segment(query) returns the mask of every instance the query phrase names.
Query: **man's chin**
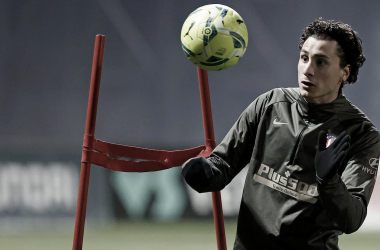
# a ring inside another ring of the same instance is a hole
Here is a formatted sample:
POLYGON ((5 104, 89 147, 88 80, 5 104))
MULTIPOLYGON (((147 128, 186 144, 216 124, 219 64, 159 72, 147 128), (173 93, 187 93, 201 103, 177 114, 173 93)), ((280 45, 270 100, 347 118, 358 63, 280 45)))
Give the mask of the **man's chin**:
POLYGON ((301 96, 305 97, 305 98, 309 96, 310 94, 310 93, 301 87, 299 88, 301 96))
POLYGON ((304 97, 305 100, 309 102, 312 102, 313 98, 310 92, 309 92, 305 90, 300 87, 300 94, 303 98, 304 97))

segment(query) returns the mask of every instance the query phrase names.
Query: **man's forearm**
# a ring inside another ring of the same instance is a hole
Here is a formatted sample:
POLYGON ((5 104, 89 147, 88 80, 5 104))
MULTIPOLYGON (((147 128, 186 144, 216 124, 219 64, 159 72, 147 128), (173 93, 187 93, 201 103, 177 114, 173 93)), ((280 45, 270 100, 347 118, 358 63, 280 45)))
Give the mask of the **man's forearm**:
POLYGON ((329 180, 322 180, 317 177, 319 195, 322 203, 327 212, 338 225, 343 232, 347 234, 357 231, 362 224, 366 216, 367 210, 366 205, 361 197, 353 195, 347 190, 346 186, 338 175, 336 175, 329 180))

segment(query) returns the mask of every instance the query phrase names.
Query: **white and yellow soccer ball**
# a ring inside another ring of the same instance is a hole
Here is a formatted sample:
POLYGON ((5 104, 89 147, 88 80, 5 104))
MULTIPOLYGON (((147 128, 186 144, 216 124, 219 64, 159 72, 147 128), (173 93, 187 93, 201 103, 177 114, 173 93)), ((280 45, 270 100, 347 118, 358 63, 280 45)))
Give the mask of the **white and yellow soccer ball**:
POLYGON ((247 28, 241 16, 234 10, 227 6, 219 4, 212 4, 200 7, 193 11, 184 22, 181 32, 181 40, 183 50, 190 61, 202 69, 214 71, 226 69, 236 64, 245 53, 248 43, 248 33, 247 28))

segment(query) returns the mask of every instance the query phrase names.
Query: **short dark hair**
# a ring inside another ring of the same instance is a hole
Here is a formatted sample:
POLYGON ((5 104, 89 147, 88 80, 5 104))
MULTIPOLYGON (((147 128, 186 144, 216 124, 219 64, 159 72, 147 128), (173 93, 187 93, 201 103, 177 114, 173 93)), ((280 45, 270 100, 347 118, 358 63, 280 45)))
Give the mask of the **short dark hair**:
POLYGON ((340 58, 340 67, 343 68, 349 64, 351 65, 350 74, 348 78, 344 84, 352 84, 356 82, 359 71, 359 69, 363 64, 366 59, 362 52, 362 40, 358 37, 358 33, 352 29, 350 25, 340 22, 336 22, 332 20, 325 20, 320 18, 309 24, 304 30, 300 38, 299 49, 301 49, 305 41, 311 36, 321 40, 334 40, 338 43, 337 54, 340 58))

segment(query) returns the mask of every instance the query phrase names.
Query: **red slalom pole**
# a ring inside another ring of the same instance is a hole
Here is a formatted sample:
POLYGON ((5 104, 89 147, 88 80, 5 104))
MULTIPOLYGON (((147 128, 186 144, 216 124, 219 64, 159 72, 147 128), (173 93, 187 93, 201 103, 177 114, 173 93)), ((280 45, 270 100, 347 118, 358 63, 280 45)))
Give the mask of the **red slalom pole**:
POLYGON ((96 35, 94 53, 89 97, 86 123, 83 147, 81 169, 79 187, 76 217, 73 245, 73 250, 82 250, 84 230, 87 203, 88 191, 90 177, 91 163, 82 161, 85 156, 85 151, 91 151, 94 137, 98 101, 102 66, 103 62, 105 38, 105 35, 96 35))
MULTIPOLYGON (((216 146, 214 134, 212 114, 211 105, 210 95, 207 71, 197 67, 201 101, 203 120, 205 136, 206 148, 203 156, 206 157, 210 155, 212 151, 216 146)), ((221 197, 220 191, 212 192, 213 211, 218 250, 227 250, 225 234, 224 222, 221 197)))

